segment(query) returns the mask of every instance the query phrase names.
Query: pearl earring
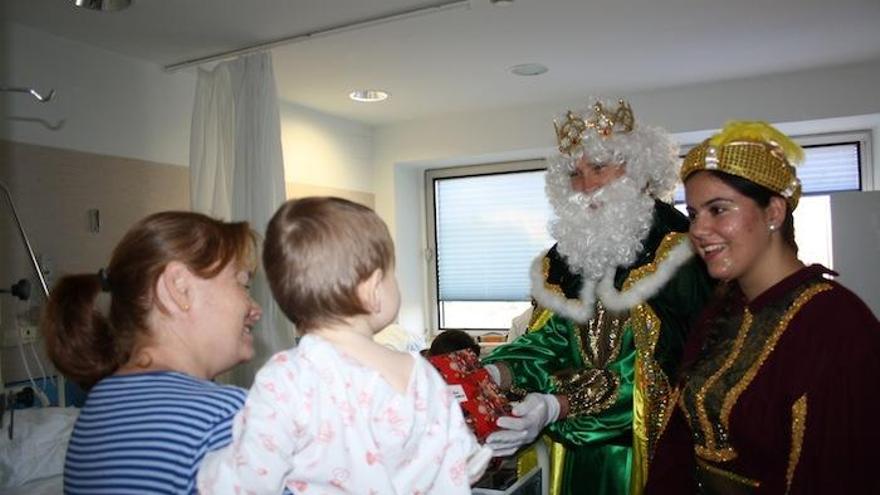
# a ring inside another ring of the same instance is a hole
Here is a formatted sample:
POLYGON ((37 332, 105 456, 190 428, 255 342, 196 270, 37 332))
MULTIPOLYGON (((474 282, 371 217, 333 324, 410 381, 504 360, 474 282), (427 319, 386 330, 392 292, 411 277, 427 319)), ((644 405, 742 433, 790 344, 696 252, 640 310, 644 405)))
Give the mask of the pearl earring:
POLYGON ((776 230, 777 226, 772 224, 770 225, 769 226, 769 231, 771 231, 772 232, 776 230))

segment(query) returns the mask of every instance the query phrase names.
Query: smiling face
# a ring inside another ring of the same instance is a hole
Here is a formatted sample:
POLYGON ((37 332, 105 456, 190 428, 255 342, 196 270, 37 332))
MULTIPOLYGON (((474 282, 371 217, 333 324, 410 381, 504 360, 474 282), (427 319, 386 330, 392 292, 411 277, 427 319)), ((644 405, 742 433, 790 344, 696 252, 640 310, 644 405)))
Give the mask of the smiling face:
POLYGON ((198 312, 200 332, 194 337, 198 339, 197 345, 208 374, 212 377, 227 370, 240 363, 250 360, 254 355, 252 328, 263 314, 261 308, 251 297, 249 292, 250 274, 248 270, 238 267, 236 263, 230 263, 215 277, 208 279, 198 278, 196 282, 201 297, 193 305, 192 311, 198 312))
POLYGON ((727 281, 753 278, 763 270, 769 260, 767 255, 771 242, 772 226, 778 226, 767 208, 762 208, 752 199, 740 193, 716 176, 706 172, 697 172, 689 177, 685 184, 687 208, 691 221, 689 235, 695 249, 705 262, 710 276, 716 279, 727 281))

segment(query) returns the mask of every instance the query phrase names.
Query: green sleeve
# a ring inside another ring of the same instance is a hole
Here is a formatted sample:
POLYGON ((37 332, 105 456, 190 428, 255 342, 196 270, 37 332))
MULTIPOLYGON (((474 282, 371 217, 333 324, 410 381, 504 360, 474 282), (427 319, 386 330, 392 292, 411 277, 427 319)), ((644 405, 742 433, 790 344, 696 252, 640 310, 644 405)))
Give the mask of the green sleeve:
POLYGON ((487 364, 502 361, 510 368, 514 381, 513 386, 532 392, 550 393, 552 390, 551 377, 556 371, 572 368, 579 368, 583 366, 571 325, 566 319, 553 315, 544 326, 523 335, 512 342, 499 347, 482 361, 487 364))
MULTIPOLYGON (((484 359, 485 364, 502 361, 511 369, 515 386, 530 392, 555 393, 552 377, 558 371, 572 369, 582 369, 586 367, 579 348, 579 342, 575 335, 574 325, 567 319, 553 314, 544 326, 520 337, 514 341, 498 348, 484 359)), ((604 443, 617 437, 631 442, 632 400, 635 358, 636 354, 631 328, 627 327, 622 338, 618 357, 606 367, 617 376, 619 384, 614 402, 607 408, 595 414, 570 417, 550 425, 547 431, 556 439, 570 445, 583 445, 593 443, 604 443)))

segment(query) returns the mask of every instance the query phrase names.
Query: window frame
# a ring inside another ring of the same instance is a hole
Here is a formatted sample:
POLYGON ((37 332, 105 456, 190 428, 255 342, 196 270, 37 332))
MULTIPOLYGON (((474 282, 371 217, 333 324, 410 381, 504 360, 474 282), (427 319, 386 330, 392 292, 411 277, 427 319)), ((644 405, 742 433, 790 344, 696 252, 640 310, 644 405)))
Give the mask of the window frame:
MULTIPOLYGON (((427 312, 430 316, 428 329, 431 336, 436 335, 446 329, 440 328, 440 304, 438 291, 437 240, 435 182, 444 179, 493 175, 543 170, 547 169, 545 157, 533 159, 430 169, 424 170, 424 180, 426 227, 427 294, 427 299, 430 306, 427 312)), ((873 136, 870 129, 857 129, 847 131, 820 133, 811 133, 792 135, 792 139, 803 147, 813 147, 849 144, 856 144, 858 148, 859 184, 859 191, 876 191, 873 160, 871 145, 873 136)), ((507 330, 477 328, 466 328, 465 330, 474 335, 504 332, 507 330)), ((688 142, 680 145, 680 156, 684 156, 688 151, 699 144, 699 142, 688 142)), ((813 192, 807 195, 834 193, 813 192)))
POLYGON ((854 143, 858 145, 858 158, 860 183, 858 191, 871 191, 876 190, 871 145, 873 136, 871 130, 863 129, 850 131, 808 134, 793 136, 794 140, 804 148, 837 145, 854 143))
MULTIPOLYGON (((427 169, 424 173, 424 186, 426 210, 426 232, 427 236, 426 257, 428 268, 427 284, 428 288, 428 300, 431 307, 428 311, 430 315, 429 330, 432 336, 444 330, 440 328, 440 307, 438 294, 439 278, 437 267, 437 237, 435 184, 436 180, 466 177, 486 176, 546 170, 546 160, 542 158, 524 160, 434 169, 427 169)), ((487 333, 498 333, 499 329, 471 328, 463 329, 475 335, 487 333)))

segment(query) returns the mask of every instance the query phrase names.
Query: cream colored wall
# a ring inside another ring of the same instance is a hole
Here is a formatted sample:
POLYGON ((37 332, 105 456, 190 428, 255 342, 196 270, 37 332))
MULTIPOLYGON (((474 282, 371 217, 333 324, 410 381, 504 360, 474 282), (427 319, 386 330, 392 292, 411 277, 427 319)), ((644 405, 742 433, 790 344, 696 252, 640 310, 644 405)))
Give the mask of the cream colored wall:
POLYGON ((321 113, 301 106, 282 102, 280 106, 282 145, 285 165, 285 180, 303 187, 326 188, 365 194, 374 194, 373 155, 373 129, 366 125, 321 113))
POLYGON ((344 198, 371 208, 375 208, 375 194, 346 189, 318 186, 300 183, 286 182, 286 189, 287 198, 292 199, 310 196, 332 196, 344 198))
MULTIPOLYGON (((26 229, 35 253, 48 262, 52 279, 71 273, 95 273, 107 264, 113 247, 132 224, 154 211, 189 208, 188 168, 141 160, 67 150, 0 140, 0 179, 9 186, 21 220, 26 229), (91 208, 100 211, 101 227, 99 232, 89 231, 88 212, 91 208)), ((0 213, 0 286, 8 286, 22 277, 32 278, 34 274, 9 210, 4 203, 0 213)), ((0 335, 11 331, 16 316, 28 310, 29 306, 4 294, 0 303, 3 316, 0 325, 0 335)), ((24 379, 25 374, 16 348, 3 348, 3 379, 8 382, 24 379)), ((33 299, 43 302, 34 278, 33 299)))

